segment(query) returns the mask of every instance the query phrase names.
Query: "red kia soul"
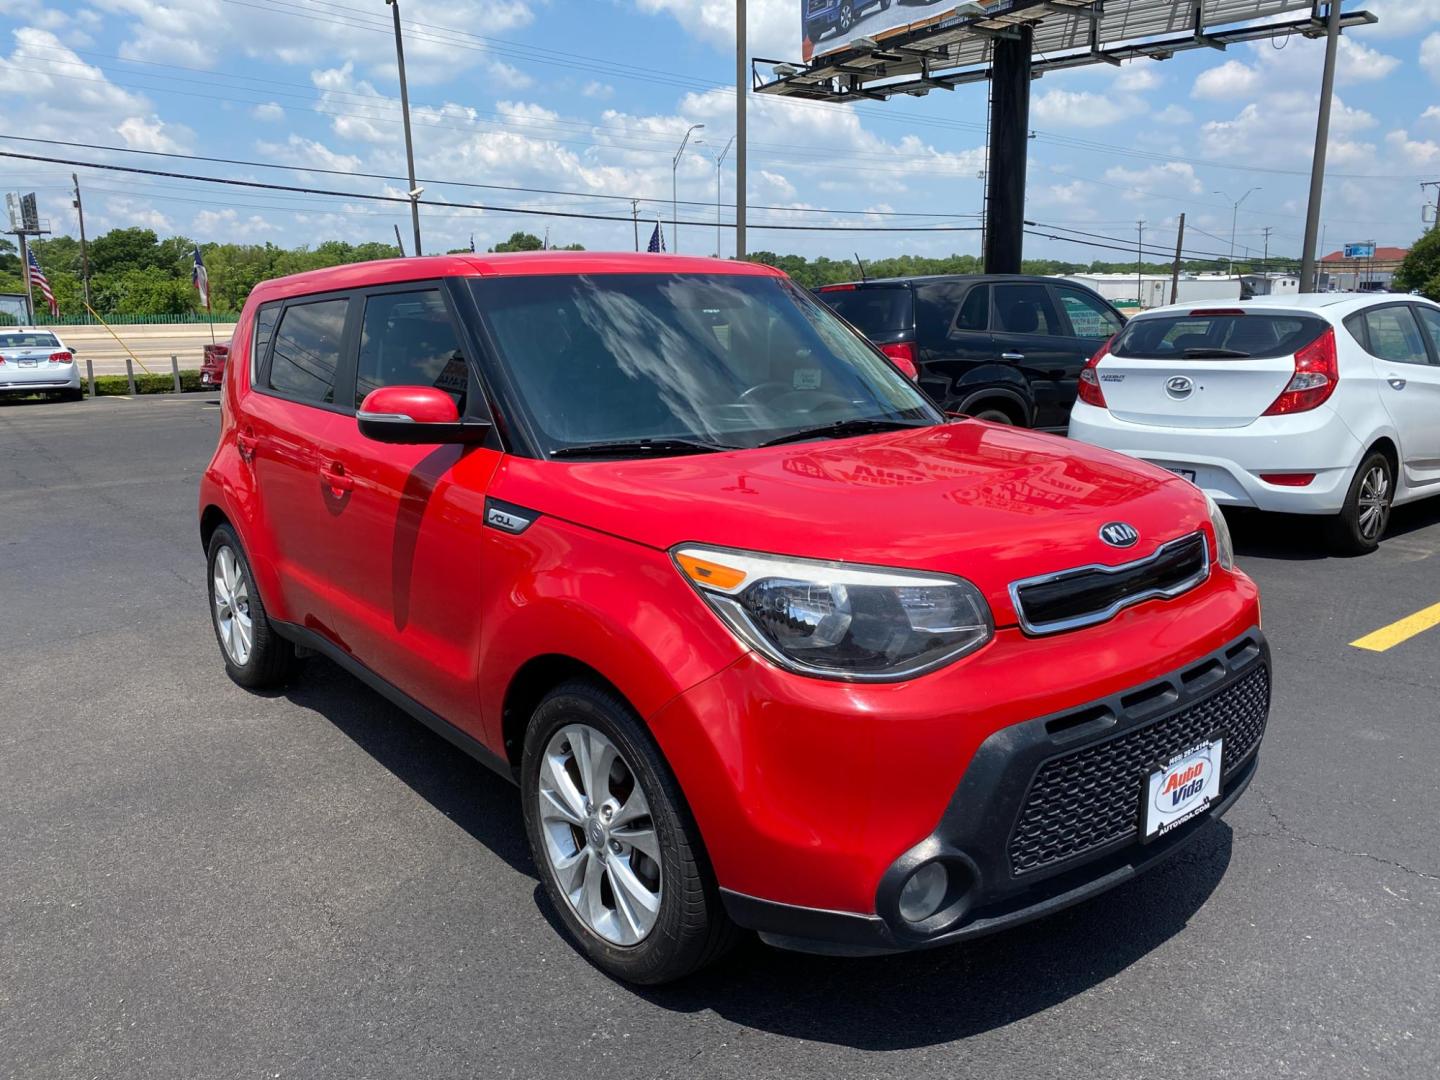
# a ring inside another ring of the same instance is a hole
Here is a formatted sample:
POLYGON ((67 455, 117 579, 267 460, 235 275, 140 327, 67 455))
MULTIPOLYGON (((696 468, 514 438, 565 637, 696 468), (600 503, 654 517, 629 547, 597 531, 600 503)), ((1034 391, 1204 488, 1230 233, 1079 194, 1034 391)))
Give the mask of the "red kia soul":
POLYGON ((1236 800, 1253 777, 1269 708, 1270 675, 1256 586, 1236 568, 1224 519, 1193 484, 1132 459, 1052 437, 944 414, 886 358, 782 274, 766 266, 658 255, 526 254, 385 260, 263 282, 250 296, 235 331, 218 447, 202 482, 199 507, 214 626, 230 677, 248 688, 280 685, 311 652, 326 656, 519 786, 533 859, 555 909, 586 953, 605 970, 633 982, 662 983, 707 963, 744 927, 790 949, 861 954, 938 946, 1015 925, 1107 890, 1175 852, 1236 800))

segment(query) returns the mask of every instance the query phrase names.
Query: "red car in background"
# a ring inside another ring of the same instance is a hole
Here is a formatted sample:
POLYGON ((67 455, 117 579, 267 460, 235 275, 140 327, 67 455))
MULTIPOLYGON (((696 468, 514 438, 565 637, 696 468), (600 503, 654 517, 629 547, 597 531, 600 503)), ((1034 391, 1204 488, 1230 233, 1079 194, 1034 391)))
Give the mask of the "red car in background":
POLYGON ((217 387, 223 385, 225 368, 228 358, 230 344, 206 344, 203 350, 203 359, 200 371, 200 380, 203 387, 217 387))
POLYGON ((393 260, 333 268, 260 284, 248 299, 232 343, 242 361, 224 382, 220 440, 200 487, 199 516, 214 627, 229 676, 248 688, 280 685, 311 651, 326 656, 519 786, 534 864, 559 917, 592 961, 628 981, 662 983, 707 963, 744 927, 783 947, 859 954, 937 946, 1016 925, 1104 891, 1176 852, 1239 797, 1254 775, 1269 708, 1270 670, 1256 587, 1236 566, 1223 517, 1196 487, 1160 469, 1096 448, 976 420, 952 421, 884 356, 782 273, 761 265, 674 256, 554 252, 393 260))

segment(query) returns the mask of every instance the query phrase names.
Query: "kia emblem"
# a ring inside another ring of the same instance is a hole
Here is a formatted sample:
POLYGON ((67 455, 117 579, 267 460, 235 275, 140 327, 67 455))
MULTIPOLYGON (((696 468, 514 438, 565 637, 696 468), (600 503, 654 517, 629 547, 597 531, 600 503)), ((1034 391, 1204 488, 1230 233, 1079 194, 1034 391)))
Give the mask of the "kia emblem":
POLYGON ((1165 385, 1166 392, 1172 398, 1177 400, 1187 398, 1193 392, 1194 386, 1193 382, 1188 376, 1179 375, 1170 378, 1165 385))
POLYGON ((1133 526, 1127 523, 1118 521, 1104 524, 1099 531, 1100 538, 1108 545, 1118 548, 1128 548, 1133 546, 1139 541, 1139 533, 1133 526))

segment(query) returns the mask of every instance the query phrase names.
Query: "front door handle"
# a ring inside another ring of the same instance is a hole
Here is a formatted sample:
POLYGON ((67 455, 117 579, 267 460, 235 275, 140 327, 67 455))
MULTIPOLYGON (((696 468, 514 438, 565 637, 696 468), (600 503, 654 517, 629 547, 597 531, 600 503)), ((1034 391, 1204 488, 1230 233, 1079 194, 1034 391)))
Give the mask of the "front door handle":
POLYGON ((335 461, 321 468, 321 477, 336 496, 352 491, 354 486, 354 478, 345 472, 343 465, 339 462, 335 461))
POLYGON ((1023 361, 1025 358, 1025 354, 1013 352, 1002 352, 1001 359, 1008 361, 1023 361))
POLYGON ((1393 375, 1388 377, 1388 382, 1392 389, 1399 391, 1405 389, 1407 383, 1406 379, 1393 375))

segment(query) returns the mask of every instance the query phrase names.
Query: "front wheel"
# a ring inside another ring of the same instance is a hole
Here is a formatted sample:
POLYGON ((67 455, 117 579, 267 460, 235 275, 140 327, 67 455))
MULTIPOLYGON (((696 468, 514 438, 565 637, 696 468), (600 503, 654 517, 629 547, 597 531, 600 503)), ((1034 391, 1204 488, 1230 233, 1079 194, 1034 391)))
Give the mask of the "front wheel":
POLYGON ((731 943, 736 933, 723 908, 694 825, 673 776, 640 721, 617 695, 591 683, 575 682, 552 691, 539 705, 526 732, 521 774, 523 809, 530 847, 546 892, 570 932, 592 961, 608 973, 629 982, 652 985, 676 980, 711 962, 731 943))
POLYGON ((1377 451, 1372 453, 1362 462, 1349 488, 1343 509, 1330 523, 1331 548, 1338 554, 1347 555, 1367 554, 1376 550, 1388 525, 1394 495, 1395 479, 1393 466, 1387 456, 1377 451))

